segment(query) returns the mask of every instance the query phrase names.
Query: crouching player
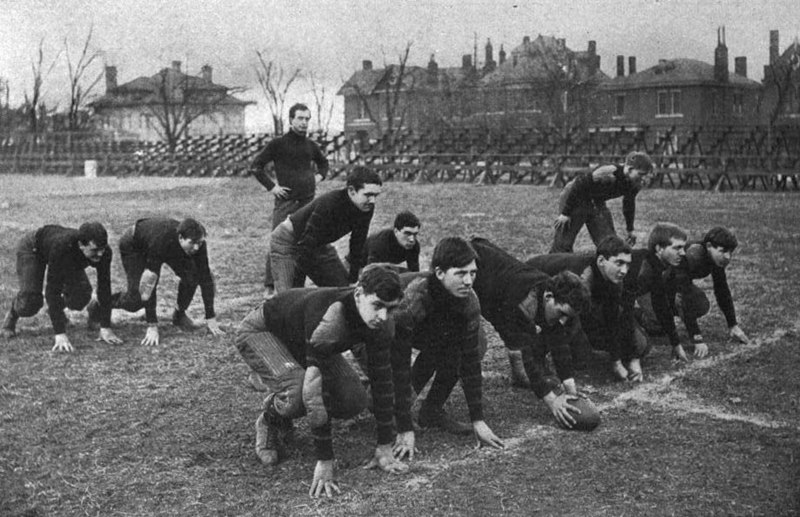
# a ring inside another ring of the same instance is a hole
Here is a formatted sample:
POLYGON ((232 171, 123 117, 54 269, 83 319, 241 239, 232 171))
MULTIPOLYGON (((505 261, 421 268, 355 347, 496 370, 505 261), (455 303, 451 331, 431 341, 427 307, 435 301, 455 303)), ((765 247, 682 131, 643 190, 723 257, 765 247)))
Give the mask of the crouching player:
POLYGON ((340 491, 335 480, 330 418, 352 418, 368 406, 369 397, 358 375, 342 353, 364 343, 361 353, 365 355, 377 427, 377 444, 370 466, 394 473, 405 472, 409 466, 399 461, 405 457, 413 459, 415 441, 410 412, 409 355, 398 353, 392 346, 394 329, 391 313, 400 303, 403 293, 397 273, 376 264, 363 268, 355 287, 291 289, 278 294, 247 315, 238 328, 235 341, 239 352, 254 371, 259 374, 271 392, 264 401, 263 412, 256 421, 256 452, 262 463, 272 466, 278 463, 284 447, 292 434, 292 420, 306 415, 313 435, 317 459, 309 495, 315 497, 324 494, 329 497, 340 491), (396 420, 396 438, 393 425, 396 420))
POLYGON ((736 237, 725 227, 714 227, 706 233, 701 242, 690 243, 686 246, 685 255, 678 266, 673 270, 675 277, 673 287, 676 291, 674 302, 678 312, 695 347, 695 355, 700 358, 705 357, 708 350, 698 324, 698 319, 709 312, 710 304, 707 295, 692 281, 711 276, 717 304, 725 317, 731 336, 743 343, 748 343, 749 339, 737 322, 733 301, 726 274, 726 267, 730 264, 731 257, 738 244, 736 237))
POLYGON ((67 319, 63 309, 81 310, 88 305, 90 328, 100 325, 100 339, 111 344, 123 343, 110 328, 111 306, 110 268, 112 253, 107 242, 107 232, 99 222, 83 223, 78 230, 55 225, 47 225, 25 235, 17 246, 17 261, 16 265, 20 289, 3 321, 2 336, 8 338, 16 336, 16 323, 20 317, 32 317, 40 310, 45 299, 55 335, 54 351, 73 352, 73 347, 66 334, 67 319), (89 265, 97 270, 97 292, 98 302, 91 301, 92 287, 85 271, 89 265), (47 281, 43 296, 45 273, 47 281))
POLYGON ((486 239, 474 238, 469 241, 477 253, 480 266, 474 285, 474 289, 480 301, 481 313, 495 328, 508 349, 512 365, 512 375, 519 384, 528 384, 538 398, 544 401, 558 423, 568 429, 592 430, 599 422, 599 416, 590 402, 586 416, 574 404, 579 398, 574 376, 572 346, 578 317, 589 305, 589 291, 579 276, 569 271, 563 271, 552 277, 521 262, 486 239), (546 356, 550 353, 558 376, 551 373, 546 356))
POLYGON ((485 338, 481 339, 480 324, 480 304, 472 287, 477 270, 475 250, 463 239, 455 237, 441 239, 434 249, 430 272, 402 275, 414 277, 406 287, 403 301, 395 316, 398 328, 397 349, 410 357, 412 347, 419 350, 412 369, 412 386, 419 395, 433 374, 433 381, 419 412, 418 423, 421 428, 439 428, 454 434, 474 434, 478 441, 497 448, 503 448, 504 444, 487 425, 483 417, 481 360, 486 349, 485 338), (452 418, 445 412, 444 405, 460 378, 472 424, 460 422, 452 418))

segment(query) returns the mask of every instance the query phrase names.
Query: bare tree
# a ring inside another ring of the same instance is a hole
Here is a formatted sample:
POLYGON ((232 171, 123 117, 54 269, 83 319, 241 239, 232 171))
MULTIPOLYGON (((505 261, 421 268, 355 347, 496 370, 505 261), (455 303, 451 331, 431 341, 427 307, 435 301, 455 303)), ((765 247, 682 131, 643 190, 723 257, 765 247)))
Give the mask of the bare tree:
POLYGON ((37 56, 37 59, 31 62, 31 69, 33 78, 33 82, 30 93, 24 92, 24 102, 23 107, 28 119, 30 133, 38 134, 43 129, 42 125, 47 116, 52 110, 48 110, 42 97, 43 93, 42 88, 44 83, 44 79, 48 76, 54 67, 60 54, 56 56, 44 72, 44 38, 40 40, 37 56))
POLYGON ((274 135, 281 135, 284 131, 283 116, 286 96, 289 89, 296 79, 300 76, 301 70, 297 67, 292 73, 287 74, 283 67, 277 64, 272 60, 267 61, 261 51, 255 50, 259 61, 255 68, 258 82, 264 95, 273 120, 274 135))
POLYGON ((307 77, 311 87, 311 91, 314 98, 315 104, 314 108, 317 128, 322 133, 327 134, 331 123, 334 106, 334 102, 324 84, 321 84, 314 73, 310 72, 307 77))
POLYGON ((382 144, 384 152, 394 148, 399 130, 403 128, 410 104, 409 100, 414 94, 416 89, 415 76, 409 72, 407 64, 413 42, 408 42, 404 50, 398 57, 398 65, 385 65, 383 77, 371 91, 364 91, 356 81, 350 84, 357 96, 368 119, 375 124, 378 133, 382 135, 382 144))
POLYGON ((212 85, 198 78, 187 75, 173 69, 162 69, 154 78, 154 89, 150 94, 148 105, 148 111, 157 121, 156 130, 167 143, 170 151, 174 151, 179 140, 187 135, 189 129, 194 121, 203 116, 214 118, 230 93, 243 90, 239 88, 229 88, 217 85, 212 85))
POLYGON ((771 65, 769 75, 765 78, 765 82, 768 89, 773 89, 774 93, 774 102, 769 112, 769 127, 775 126, 781 116, 785 114, 787 109, 791 109, 791 103, 793 95, 797 100, 796 110, 800 111, 800 53, 794 53, 787 59, 782 59, 771 65))
POLYGON ((79 129, 82 124, 79 115, 81 109, 87 98, 103 76, 103 72, 101 70, 94 79, 89 82, 87 86, 84 86, 84 81, 87 70, 97 58, 101 56, 101 52, 96 50, 90 52, 90 47, 93 31, 93 25, 89 30, 81 52, 77 60, 73 65, 67 38, 64 39, 64 47, 68 68, 68 74, 70 85, 70 102, 67 115, 68 119, 68 130, 74 130, 79 129))

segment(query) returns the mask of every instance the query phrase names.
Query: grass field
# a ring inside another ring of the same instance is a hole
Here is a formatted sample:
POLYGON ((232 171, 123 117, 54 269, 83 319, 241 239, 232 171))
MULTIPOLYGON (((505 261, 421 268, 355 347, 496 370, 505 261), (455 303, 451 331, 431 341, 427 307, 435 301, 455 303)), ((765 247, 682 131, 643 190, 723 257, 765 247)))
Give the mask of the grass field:
MULTIPOLYGON (((672 363, 664 340, 645 361, 645 383, 636 386, 612 380, 603 354, 577 381, 603 411, 603 424, 591 434, 558 430, 546 407, 529 392, 511 388, 503 348, 493 331, 484 369, 487 423, 506 441, 506 450, 475 449, 474 441, 433 431, 417 434, 418 453, 407 475, 392 476, 360 468, 374 449, 374 423, 369 414, 334 426, 341 496, 327 501, 307 497, 314 462, 311 438, 303 423, 288 459, 271 471, 262 466, 253 453, 254 423, 262 397, 246 383, 247 368, 228 339, 185 333, 163 323, 159 348, 141 347, 146 324, 137 316, 114 313, 114 326, 125 345, 107 346, 85 327, 85 313, 74 313, 70 337, 77 350, 72 354, 51 354, 53 337, 45 310, 18 325, 19 337, 0 344, 0 516, 252 515, 545 515, 614 516, 799 515, 800 511, 800 269, 799 195, 756 192, 714 194, 696 191, 646 190, 640 194, 636 228, 643 243, 646 229, 657 221, 673 221, 697 236, 716 223, 733 228, 741 243, 728 270, 741 326, 754 340, 749 346, 729 341, 724 320, 713 301, 711 314, 700 321, 711 350, 710 358, 680 365, 672 363)), ((264 190, 252 179, 101 178, 96 180, 2 175, 0 181, 0 309, 5 313, 16 290, 14 246, 24 232, 53 221, 74 227, 89 219, 105 222, 113 246, 133 220, 148 215, 195 216, 208 226, 210 255, 218 286, 217 316, 230 330, 260 300, 264 250, 272 204, 264 190)), ((444 235, 485 235, 520 258, 548 250, 558 191, 526 186, 417 185, 388 183, 379 201, 372 229, 388 226, 397 211, 408 208, 422 217, 423 264, 429 260, 435 242, 444 235)), ((165 319, 174 301, 176 281, 171 272, 163 273, 158 314, 165 319)), ((448 410, 466 419, 462 392, 457 388, 448 410)), ((118 255, 114 257, 112 288, 123 288, 124 278, 118 255)), ((189 313, 202 317, 199 295, 189 313)), ((610 204, 619 226, 620 203, 610 204)), ((589 245, 584 231, 577 247, 589 245)), ((341 186, 323 183, 323 190, 341 186)), ((712 299, 711 285, 702 284, 712 299)))

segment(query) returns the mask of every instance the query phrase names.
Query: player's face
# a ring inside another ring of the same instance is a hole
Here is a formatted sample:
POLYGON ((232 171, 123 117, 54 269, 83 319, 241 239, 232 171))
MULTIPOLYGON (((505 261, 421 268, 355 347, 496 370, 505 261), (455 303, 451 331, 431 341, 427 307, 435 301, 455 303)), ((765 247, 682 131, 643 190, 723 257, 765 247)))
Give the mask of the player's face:
POLYGON ((99 262, 104 254, 105 248, 101 248, 96 245, 94 241, 89 241, 88 244, 84 245, 80 242, 78 242, 79 248, 83 254, 90 262, 95 263, 99 262))
POLYGON ((409 250, 413 248, 418 241, 419 227, 404 227, 399 230, 395 228, 394 233, 395 236, 399 245, 405 249, 409 250))
POLYGON ((348 193, 353 204, 360 210, 364 212, 369 212, 373 211, 377 197, 381 194, 382 187, 376 184, 366 183, 361 189, 356 190, 352 187, 348 187, 348 193))
POLYGON ((360 287, 355 290, 355 300, 358 311, 362 319, 370 329, 377 329, 383 326, 390 316, 393 310, 399 306, 400 299, 388 302, 379 298, 377 294, 366 294, 360 287))
POLYGON ((196 254, 199 251, 205 240, 203 237, 197 240, 193 240, 189 238, 186 238, 179 236, 179 242, 181 247, 186 254, 191 256, 196 254))
POLYGON ((601 255, 597 259, 598 268, 604 279, 618 286, 624 279, 628 272, 631 262, 633 256, 629 253, 620 253, 620 254, 607 258, 601 255))
POLYGON ((573 308, 568 303, 557 303, 552 293, 548 292, 545 292, 544 297, 544 310, 545 320, 548 326, 559 324, 563 326, 567 324, 576 314, 573 308))
POLYGON ((724 248, 715 246, 709 243, 706 246, 710 257, 714 264, 718 267, 724 268, 727 267, 731 260, 733 251, 724 249, 724 248))
POLYGON ((682 257, 685 256, 685 249, 686 241, 683 239, 677 239, 673 237, 670 239, 670 243, 668 246, 664 247, 656 245, 656 254, 663 264, 675 267, 679 264, 682 257))
POLYGON ((477 272, 477 266, 475 260, 462 267, 456 267, 450 268, 445 271, 438 267, 435 270, 436 277, 450 294, 458 298, 464 298, 468 296, 471 291, 477 272))
POLYGON ((648 176, 648 172, 641 169, 633 168, 631 167, 627 169, 626 174, 633 185, 637 186, 641 186, 644 181, 648 176))
POLYGON ((299 110, 295 112, 295 116, 290 121, 290 125, 292 130, 297 133, 304 135, 307 133, 308 128, 311 116, 310 111, 305 111, 299 110))

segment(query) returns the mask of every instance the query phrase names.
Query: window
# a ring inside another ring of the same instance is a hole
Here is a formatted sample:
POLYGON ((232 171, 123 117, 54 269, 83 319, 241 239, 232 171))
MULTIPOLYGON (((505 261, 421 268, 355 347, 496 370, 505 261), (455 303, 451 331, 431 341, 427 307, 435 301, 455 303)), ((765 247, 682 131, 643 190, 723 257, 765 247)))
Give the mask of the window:
POLYGON ((735 93, 733 96, 732 110, 734 115, 743 115, 743 94, 739 93, 735 93))
POLYGON ((625 94, 619 94, 621 95, 616 95, 615 100, 614 117, 623 117, 625 110, 625 94))
POLYGON ((682 116, 681 105, 681 90, 662 90, 657 93, 657 116, 665 117, 670 116, 682 116))

